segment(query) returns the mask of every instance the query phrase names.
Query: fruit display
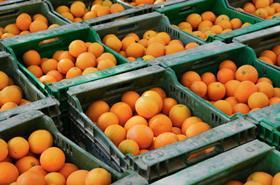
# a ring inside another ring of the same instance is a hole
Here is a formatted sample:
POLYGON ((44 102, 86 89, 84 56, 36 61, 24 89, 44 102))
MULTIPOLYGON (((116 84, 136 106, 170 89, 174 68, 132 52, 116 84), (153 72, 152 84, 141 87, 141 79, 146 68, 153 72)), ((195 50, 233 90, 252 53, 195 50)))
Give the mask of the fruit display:
POLYGON ((280 103, 280 87, 275 87, 270 79, 266 77, 260 77, 255 67, 251 65, 244 65, 237 67, 234 61, 230 60, 224 60, 219 66, 217 73, 207 72, 200 74, 194 71, 188 71, 184 73, 181 77, 181 83, 199 96, 211 102, 215 107, 219 109, 223 112, 228 115, 232 115, 236 113, 241 113, 246 114, 252 111, 257 110, 270 105, 280 103))
POLYGON ((59 27, 59 25, 57 24, 51 24, 47 18, 47 17, 42 14, 38 13, 38 14, 31 15, 27 13, 22 13, 16 17, 16 22, 14 23, 8 24, 2 27, 0 27, 0 35, 1 39, 4 39, 13 37, 19 35, 23 35, 36 32, 42 31, 59 27))
POLYGON ((111 174, 106 169, 100 168, 95 168, 89 171, 88 170, 80 169, 74 164, 67 160, 64 151, 57 147, 53 146, 54 136, 47 130, 41 129, 33 132, 26 138, 19 136, 11 138, 7 141, 0 139, 0 184, 25 185, 75 185, 82 184, 86 185, 97 184, 107 185, 111 184, 112 180, 111 174))
POLYGON ((127 34, 122 38, 119 37, 114 34, 109 34, 103 37, 102 41, 106 45, 112 49, 118 52, 129 60, 131 61, 135 61, 139 58, 146 60, 151 60, 155 58, 160 57, 167 55, 172 54, 197 47, 199 44, 195 42, 190 42, 185 44, 181 41, 176 39, 172 39, 169 33, 165 32, 158 32, 154 30, 148 30, 141 36, 135 33, 131 33, 127 34))
POLYGON ((188 15, 185 20, 185 21, 181 22, 177 25, 173 25, 186 32, 205 40, 211 35, 215 35, 220 34, 227 33, 237 29, 243 28, 247 26, 250 26, 251 24, 247 22, 242 22, 239 18, 235 18, 229 17, 230 16, 224 14, 218 15, 211 11, 206 11, 200 14, 198 13, 193 13, 188 15))
POLYGON ((280 4, 278 1, 274 0, 248 0, 242 7, 236 8, 239 10, 247 13, 252 14, 263 19, 270 19, 275 16, 280 16, 280 4))
POLYGON ((95 0, 93 1, 92 1, 91 5, 87 6, 83 1, 74 1, 69 7, 65 5, 61 5, 56 8, 55 10, 64 17, 68 19, 73 22, 79 22, 91 19, 98 17, 106 16, 107 15, 121 12, 125 10, 124 6, 118 3, 116 3, 110 0, 95 0))
POLYGON ((280 172, 276 174, 273 176, 270 174, 262 171, 258 171, 251 174, 247 179, 247 181, 244 181, 244 183, 238 180, 232 180, 225 184, 227 185, 279 185, 280 183, 280 172))
POLYGON ((0 112, 2 112, 16 108, 16 107, 30 103, 30 101, 26 100, 20 87, 19 86, 14 84, 13 80, 4 72, 0 70, 0 112))
POLYGON ((67 50, 59 50, 53 53, 52 58, 42 58, 39 52, 35 50, 28 50, 22 55, 22 59, 24 64, 30 72, 40 80, 43 84, 49 83, 53 83, 58 82, 64 79, 68 79, 102 70, 116 66, 118 62, 114 55, 110 53, 104 51, 104 47, 100 44, 96 42, 85 42, 81 40, 73 40, 69 45, 67 50))
POLYGON ((151 150, 160 148, 176 142, 184 140, 198 135, 212 128, 210 126, 198 117, 194 116, 190 109, 186 106, 177 102, 177 100, 171 97, 167 97, 165 92, 162 88, 156 87, 145 91, 141 94, 135 91, 127 91, 123 93, 120 100, 110 106, 105 100, 98 100, 91 103, 86 110, 86 114, 105 134, 124 154, 129 154, 138 155, 147 152, 151 150))
POLYGON ((266 50, 262 51, 259 55, 259 59, 264 62, 272 65, 280 66, 280 45, 278 45, 274 46, 271 50, 266 50))

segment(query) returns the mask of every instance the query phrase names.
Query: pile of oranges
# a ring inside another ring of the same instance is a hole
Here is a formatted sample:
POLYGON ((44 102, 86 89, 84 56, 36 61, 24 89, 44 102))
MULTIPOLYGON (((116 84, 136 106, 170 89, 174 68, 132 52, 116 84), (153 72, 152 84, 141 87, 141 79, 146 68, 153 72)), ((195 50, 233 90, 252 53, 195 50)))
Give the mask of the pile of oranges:
POLYGON ((280 88, 274 87, 272 82, 269 78, 265 77, 259 77, 258 72, 254 66, 250 65, 243 65, 238 68, 235 63, 231 60, 225 60, 220 64, 219 69, 216 75, 210 72, 205 72, 200 76, 197 72, 193 71, 188 71, 183 74, 181 78, 181 82, 184 86, 189 88, 199 96, 208 100, 216 107, 225 113, 225 114, 230 115, 237 113, 241 113, 246 114, 250 112, 273 104, 280 103, 280 88))
POLYGON ((140 6, 147 5, 156 4, 154 5, 164 3, 167 1, 165 0, 134 0, 130 1, 126 1, 129 2, 130 5, 135 6, 140 6))
POLYGON ((40 14, 36 14, 31 17, 29 14, 25 13, 21 13, 18 17, 17 15, 16 21, 15 23, 9 24, 4 27, 0 27, 0 35, 1 39, 9 38, 13 37, 17 35, 23 35, 35 32, 42 31, 59 27, 59 25, 57 24, 53 24, 49 25, 48 20, 44 15, 40 14))
POLYGON ((259 172, 255 172, 250 175, 247 179, 247 181, 246 183, 242 183, 241 181, 236 180, 228 182, 226 185, 279 185, 280 183, 280 172, 276 174, 273 176, 268 173, 260 171, 259 172))
POLYGON ((86 4, 82 1, 74 1, 71 5, 70 7, 63 5, 57 7, 56 10, 59 14, 73 22, 79 22, 90 19, 103 16, 110 14, 118 13, 124 11, 125 9, 121 4, 117 3, 113 3, 112 1, 108 0, 96 0, 92 2, 92 4, 91 8, 87 9, 86 4))
POLYGON ((280 66, 280 45, 278 45, 274 47, 273 46, 272 50, 266 50, 261 53, 259 57, 259 59, 266 63, 273 65, 275 65, 280 66))
POLYGON ((247 13, 252 14, 261 18, 266 19, 270 19, 275 16, 280 16, 280 3, 273 0, 253 0, 244 4, 243 8, 239 8, 240 11, 243 11, 247 13))
POLYGON ((232 19, 226 15, 223 14, 218 16, 214 13, 210 11, 206 11, 201 14, 195 13, 193 13, 187 16, 185 21, 179 23, 176 27, 195 36, 199 37, 202 39, 207 39, 209 35, 214 35, 226 33, 230 32, 234 30, 242 28, 251 25, 248 22, 244 23, 238 18, 234 18, 232 19))
POLYGON ((198 117, 192 115, 190 110, 187 106, 177 103, 176 99, 167 96, 164 90, 158 87, 156 87, 142 93, 141 97, 136 91, 128 91, 123 94, 120 102, 115 103, 110 107, 108 103, 102 100, 95 101, 86 109, 86 114, 105 134, 124 154, 130 154, 137 155, 180 141, 190 138, 208 130, 212 128, 208 124, 204 122, 198 117))
POLYGON ((1 112, 16 108, 18 106, 24 105, 29 103, 31 102, 23 98, 23 94, 21 88, 18 86, 13 84, 15 83, 13 81, 5 72, 1 71, 0 72, 0 112, 1 112))
POLYGON ((190 49, 198 46, 198 44, 194 42, 191 42, 185 45, 184 45, 182 41, 178 40, 172 40, 171 36, 166 32, 157 32, 153 30, 147 30, 143 35, 142 39, 135 33, 129 33, 121 40, 114 34, 110 34, 106 35, 103 39, 103 43, 112 49, 118 52, 123 56, 130 60, 130 61, 134 61, 138 58, 142 58, 144 60, 151 60, 157 57, 161 57, 162 56, 176 53, 182 51, 190 49))
POLYGON ((53 146, 53 137, 51 133, 46 130, 36 130, 29 135, 28 139, 19 136, 11 139, 7 142, 0 138, 0 184, 4 185, 8 184, 13 185, 75 185, 82 184, 87 185, 98 184, 107 185, 111 184, 111 174, 106 170, 102 168, 95 168, 90 171, 84 170, 79 170, 75 164, 65 162, 66 158, 63 150, 53 146))
POLYGON ((41 58, 40 54, 35 50, 30 50, 24 53, 22 57, 24 63, 28 70, 38 78, 44 84, 48 83, 52 83, 60 81, 64 79, 68 79, 102 70, 113 67, 117 65, 117 60, 114 55, 110 53, 104 52, 104 47, 100 44, 96 42, 85 42, 81 40, 74 40, 69 44, 68 51, 60 50, 56 51, 51 58, 41 58))

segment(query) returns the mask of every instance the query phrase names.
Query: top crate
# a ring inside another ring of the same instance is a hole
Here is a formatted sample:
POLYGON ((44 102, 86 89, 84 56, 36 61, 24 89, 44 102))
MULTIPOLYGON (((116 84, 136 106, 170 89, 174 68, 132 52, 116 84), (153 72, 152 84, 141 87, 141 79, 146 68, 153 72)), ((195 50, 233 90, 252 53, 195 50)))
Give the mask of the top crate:
MULTIPOLYGON (((280 20, 279 19, 275 19, 264 21, 261 19, 251 15, 241 12, 229 7, 226 0, 218 0, 220 1, 212 0, 199 0, 195 1, 188 1, 169 6, 161 8, 155 10, 162 13, 168 17, 171 23, 171 24, 178 25, 180 22, 185 21, 187 16, 193 13, 198 13, 200 14, 206 11, 211 11, 216 14, 216 16, 223 14, 228 16, 230 18, 238 18, 244 23, 246 22, 251 24, 251 25, 225 33, 219 34, 214 36, 210 34, 207 40, 209 42, 216 40, 221 40, 227 43, 231 42, 233 38, 241 35, 260 30, 261 29, 270 27, 279 24, 280 20)), ((185 32, 186 34, 190 33, 185 32)))

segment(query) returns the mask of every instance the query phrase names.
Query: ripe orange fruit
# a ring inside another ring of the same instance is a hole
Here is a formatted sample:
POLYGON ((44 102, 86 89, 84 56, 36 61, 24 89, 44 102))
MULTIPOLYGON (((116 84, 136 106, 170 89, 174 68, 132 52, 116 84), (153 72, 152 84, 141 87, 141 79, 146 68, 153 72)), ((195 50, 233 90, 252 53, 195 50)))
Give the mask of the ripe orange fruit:
POLYGON ((219 65, 219 69, 227 68, 232 70, 234 73, 237 69, 237 67, 235 63, 231 60, 225 60, 219 65))
POLYGON ((233 96, 234 96, 234 94, 240 83, 240 81, 236 80, 228 80, 230 81, 226 82, 225 86, 226 90, 226 93, 228 97, 233 96))
POLYGON ((152 129, 147 126, 143 125, 135 125, 127 131, 127 139, 135 140, 134 141, 138 144, 140 149, 145 149, 150 147, 153 141, 154 134, 153 133, 152 129))
POLYGON ((69 51, 63 51, 58 57, 57 61, 59 61, 63 59, 70 59, 73 63, 75 61, 74 57, 71 55, 69 51))
POLYGON ((67 74, 68 71, 73 67, 74 67, 74 63, 69 59, 64 58, 66 59, 61 59, 58 63, 57 68, 59 72, 63 74, 67 74))
POLYGON ((85 6, 84 2, 80 1, 75 1, 75 2, 71 4, 70 8, 70 12, 76 17, 82 17, 86 12, 86 4, 85 6))
POLYGON ((116 65, 112 60, 106 59, 102 59, 104 60, 100 60, 98 63, 97 68, 99 70, 104 70, 115 66, 116 65))
POLYGON ((233 108, 238 102, 237 99, 233 96, 231 96, 225 99, 225 100, 230 103, 233 108))
POLYGON ((167 115, 168 115, 172 107, 177 104, 177 101, 173 98, 171 98, 167 97, 169 98, 164 98, 163 101, 163 105, 162 112, 167 115))
POLYGON ((28 171, 24 173, 19 176, 16 182, 17 184, 18 185, 47 185, 44 179, 44 176, 39 173, 37 173, 32 171, 28 171))
POLYGON ((242 21, 241 20, 237 18, 234 18, 230 20, 231 25, 232 29, 239 29, 242 25, 242 21))
POLYGON ((86 170, 78 170, 74 172, 69 175, 66 181, 66 185, 85 185, 85 180, 88 174, 88 171, 86 170))
POLYGON ((206 72, 201 75, 201 80, 207 85, 208 85, 213 82, 216 82, 216 76, 212 73, 210 72, 206 72))
POLYGON ((203 122, 198 122, 194 124, 191 124, 186 131, 186 134, 187 138, 193 137, 202 133, 210 129, 211 127, 207 124, 203 122))
POLYGON ((1 170, 0 177, 0 184, 6 185, 4 184, 9 184, 16 181, 18 177, 19 173, 16 167, 16 165, 15 167, 12 163, 6 162, 0 162, 0 172, 1 170))
POLYGON ((264 56, 262 56, 258 58, 260 59, 260 60, 264 62, 269 64, 274 65, 274 64, 271 60, 270 58, 264 56))
POLYGON ((280 183, 280 175, 279 171, 276 175, 275 173, 272 183, 272 185, 276 185, 280 183))
POLYGON ((239 181, 230 181, 225 184, 226 185, 243 185, 243 183, 239 181))
POLYGON ((269 58, 272 62, 273 63, 275 64, 277 59, 277 55, 272 51, 270 50, 266 50, 264 51, 259 55, 262 56, 269 58))
POLYGON ((7 74, 1 71, 0 72, 0 90, 1 90, 7 86, 8 86, 9 82, 9 78, 7 74))
POLYGON ((258 91, 258 92, 262 92, 267 95, 268 98, 272 98, 274 95, 273 87, 270 83, 264 82, 260 82, 256 84, 258 91))
POLYGON ((197 28, 202 21, 202 17, 198 14, 197 13, 193 13, 191 14, 187 17, 186 21, 191 24, 193 28, 197 28))
POLYGON ((205 97, 207 93, 207 85, 202 81, 196 81, 194 82, 193 82, 190 88, 191 90, 201 97, 205 97))
POLYGON ((85 75, 97 72, 99 70, 97 68, 93 67, 89 67, 85 69, 82 73, 82 75, 85 75))
POLYGON ((250 81, 244 81, 242 82, 241 82, 237 88, 234 93, 234 97, 238 100, 239 103, 246 103, 250 95, 254 93, 255 92, 257 92, 257 86, 253 83, 250 81))
POLYGON ((174 134, 179 135, 177 134, 181 134, 181 129, 177 127, 172 127, 172 130, 171 130, 174 134))
POLYGON ((96 168, 88 172, 88 176, 87 174, 85 181, 85 185, 110 185, 112 181, 112 178, 110 173, 106 170, 102 168, 96 168))
POLYGON ((86 114, 93 122, 98 121, 96 120, 100 117, 99 116, 106 112, 109 112, 110 107, 109 106, 106 102, 102 100, 97 100, 99 101, 94 101, 87 109, 86 114))
POLYGON ((112 49, 118 52, 121 50, 122 46, 122 41, 118 39, 120 38, 117 37, 110 37, 106 39, 104 43, 106 45, 112 49))
POLYGON ((257 83, 262 82, 266 82, 272 85, 273 84, 271 80, 269 78, 265 77, 262 77, 258 79, 257 83))
POLYGON ((226 92, 225 86, 221 83, 219 82, 213 82, 208 85, 207 94, 210 100, 214 100, 214 101, 222 99, 225 96, 226 92))
POLYGON ((1 148, 0 153, 0 162, 4 160, 8 157, 8 144, 2 139, 0 139, 0 150, 1 148))
POLYGON ((20 88, 21 87, 19 87, 15 85, 10 85, 12 86, 8 86, 3 89, 2 90, 0 93, 0 101, 2 104, 10 102, 15 102, 13 103, 19 104, 21 101, 23 94, 22 96, 22 92, 20 88))
POLYGON ((88 47, 88 52, 92 53, 97 59, 104 51, 104 47, 100 44, 96 42, 92 42, 94 43, 90 43, 88 47))
POLYGON ((138 43, 133 43, 127 47, 126 52, 126 53, 128 57, 132 57, 136 58, 144 56, 145 52, 145 50, 144 46, 138 43))
POLYGON ((149 89, 156 92, 160 95, 162 99, 166 98, 166 94, 164 90, 162 88, 158 87, 153 87, 155 88, 149 89))
POLYGON ((176 137, 177 135, 177 140, 180 141, 186 140, 187 138, 187 136, 182 134, 177 134, 176 137))
POLYGON ((243 81, 248 80, 254 82, 252 83, 256 83, 258 79, 258 73, 254 66, 248 65, 244 65, 240 67, 239 67, 236 72, 235 74, 235 78, 240 81, 243 81))
POLYGON ((22 59, 23 57, 23 61, 26 66, 35 65, 40 65, 41 61, 41 57, 39 53, 35 50, 30 50, 24 53, 22 59))
POLYGON ((5 33, 9 33, 14 35, 18 35, 20 32, 20 31, 16 25, 17 24, 7 24, 9 25, 5 26, 4 31, 5 33))
POLYGON ((233 112, 231 104, 227 101, 225 100, 219 100, 217 101, 213 104, 216 108, 217 108, 223 112, 228 115, 232 115, 233 112))
POLYGON ((97 64, 95 56, 91 53, 89 52, 85 52, 81 54, 77 57, 76 64, 75 62, 76 67, 78 67, 82 70, 83 70, 89 67, 95 67, 97 64))
POLYGON ((155 100, 157 103, 159 107, 159 110, 161 110, 163 106, 163 102, 162 98, 159 93, 153 90, 147 90, 149 91, 145 91, 142 95, 142 97, 149 97, 155 100))
POLYGON ((44 76, 40 77, 40 79, 39 79, 41 83, 46 84, 50 83, 54 83, 57 82, 55 77, 50 75, 42 75, 44 76))
POLYGON ((264 93, 260 92, 256 92, 252 94, 251 94, 249 98, 248 99, 248 104, 251 109, 257 108, 261 108, 265 107, 269 105, 269 100, 268 98, 264 93))
POLYGON ((160 57, 165 55, 165 48, 163 44, 157 42, 149 44, 147 48, 145 53, 147 54, 145 55, 150 55, 154 57, 160 57))
POLYGON ((96 124, 97 124, 97 125, 102 131, 106 131, 105 130, 108 126, 117 124, 117 125, 119 124, 119 120, 117 115, 115 113, 111 112, 104 112, 106 113, 102 113, 99 117, 96 124))
POLYGON ((245 3, 245 4, 243 8, 245 12, 253 14, 251 13, 254 13, 256 10, 256 8, 254 4, 250 2, 249 2, 245 3))
POLYGON ((271 105, 280 103, 280 98, 276 97, 272 97, 271 99, 270 97, 269 104, 270 105, 271 105))
MULTIPOLYGON (((152 97, 146 96, 142 96, 136 101, 135 105, 135 109, 137 113, 141 116, 142 116, 147 119, 148 119, 152 117, 158 113, 160 112, 160 106, 157 100, 156 100, 152 97)), ((156 94, 159 96, 157 93, 156 94)))
POLYGON ((187 72, 186 72, 182 75, 181 80, 181 82, 184 86, 189 87, 190 87, 193 82, 197 81, 201 81, 201 76, 200 78, 199 74, 194 71, 189 71, 187 72))
POLYGON ((190 117, 185 120, 184 121, 181 128, 183 134, 185 134, 187 129, 189 128, 189 126, 198 122, 199 122, 203 121, 199 118, 195 116, 191 116, 193 117, 190 117))
POLYGON ((71 42, 68 48, 71 55, 75 57, 77 57, 82 53, 87 51, 87 46, 84 41, 80 40, 75 40, 71 42))
POLYGON ((104 132, 107 137, 117 146, 124 140, 125 140, 126 136, 126 131, 122 126, 118 125, 111 125, 107 127, 104 132))
POLYGON ((52 70, 48 72, 47 75, 48 76, 52 76, 55 80, 57 82, 62 80, 63 78, 62 74, 56 70, 52 70))
POLYGON ((167 132, 171 132, 172 130, 172 123, 168 116, 167 116, 163 114, 158 114, 156 115, 149 120, 149 126, 152 130, 155 136, 157 136, 163 133, 167 132))
POLYGON ((43 176, 47 175, 47 173, 42 167, 37 165, 38 166, 35 166, 29 169, 28 171, 31 172, 37 173, 43 176))
POLYGON ((121 101, 128 104, 131 108, 133 110, 135 110, 135 104, 137 100, 140 96, 136 91, 129 91, 125 92, 122 96, 121 101))
POLYGON ((47 184, 62 185, 63 185, 67 182, 66 181, 65 177, 61 174, 57 172, 50 172, 52 173, 48 173, 45 177, 45 180, 47 184))
POLYGON ((42 61, 41 67, 44 74, 46 74, 50 71, 52 70, 56 70, 57 68, 58 62, 54 59, 49 59, 47 60, 43 62, 42 61))
POLYGON ((128 139, 123 141, 119 144, 119 146, 118 147, 123 154, 127 154, 138 155, 140 153, 138 143, 133 140, 128 139))
POLYGON ((226 68, 223 68, 219 70, 217 74, 217 77, 218 81, 224 84, 231 80, 234 80, 234 76, 235 76, 234 72, 230 69, 226 68))
POLYGON ((148 123, 147 120, 144 118, 138 115, 134 116, 131 117, 131 118, 126 121, 124 128, 127 130, 128 130, 134 126, 137 125, 146 125, 147 127, 148 123))
POLYGON ((50 172, 54 172, 59 170, 64 166, 65 160, 65 156, 64 152, 60 149, 56 147, 50 147, 43 152, 40 157, 40 163, 43 168, 47 171, 50 172))
POLYGON ((280 99, 280 88, 275 87, 274 90, 274 95, 275 97, 279 97, 280 99))
POLYGON ((20 174, 24 173, 25 172, 34 166, 35 166, 39 165, 39 161, 34 157, 32 156, 26 156, 22 158, 17 161, 16 164, 15 164, 20 174))
POLYGON ((191 42, 185 45, 185 50, 187 50, 198 47, 199 45, 199 44, 195 42, 191 42))
POLYGON ((191 112, 189 108, 186 106, 182 104, 176 104, 178 105, 174 105, 171 109, 169 113, 169 117, 171 120, 173 124, 173 126, 181 128, 182 124, 183 124, 184 120, 191 116, 191 112))
POLYGON ((123 6, 122 5, 118 3, 114 3, 110 8, 110 11, 113 15, 113 13, 117 13, 121 12, 125 10, 123 6))
POLYGON ((262 8, 268 7, 270 4, 270 0, 255 0, 255 6, 257 9, 262 8))
POLYGON ((268 185, 272 184, 273 178, 270 174, 263 172, 255 172, 253 173, 249 176, 247 180, 250 181, 256 182, 264 185, 268 185))
POLYGON ((26 30, 24 31, 28 30, 30 25, 32 21, 32 18, 26 13, 22 13, 17 17, 16 22, 17 27, 21 30, 26 30))
POLYGON ((13 102, 6 102, 8 103, 4 103, 1 107, 0 112, 8 111, 9 110, 13 109, 17 107, 17 106, 18 105, 13 102))
POLYGON ((48 27, 47 23, 44 22, 40 20, 35 20, 30 24, 29 28, 30 32, 34 33, 35 32, 43 31, 48 29, 48 27))
POLYGON ((176 142, 178 141, 176 134, 169 132, 165 132, 167 133, 163 133, 156 137, 154 143, 154 148, 157 149, 176 142))
MULTIPOLYGON (((39 78, 43 75, 43 71, 42 70, 39 66, 35 65, 32 65, 26 68, 36 77, 39 78)), ((1 76, 0 78, 1 80, 1 76)))
POLYGON ((123 102, 120 102, 113 104, 110 110, 110 112, 116 113, 114 114, 118 117, 120 125, 122 125, 123 126, 129 118, 130 119, 133 115, 133 114, 132 110, 129 105, 123 102))
POLYGON ((45 130, 37 130, 33 132, 32 132, 29 137, 28 140, 30 148, 30 151, 36 154, 40 154, 44 151, 49 148, 53 145, 53 137, 49 131, 45 130))
POLYGON ((202 20, 208 20, 214 23, 216 19, 216 15, 212 12, 211 11, 207 11, 201 14, 202 20))
POLYGON ((15 159, 19 159, 23 157, 28 154, 29 150, 29 145, 27 141, 22 137, 15 137, 11 139, 8 142, 8 144, 9 156, 15 159))
POLYGON ((136 43, 136 39, 132 36, 126 36, 126 37, 122 39, 122 49, 124 50, 128 49, 126 48, 133 43, 136 43))
POLYGON ((82 72, 80 68, 76 67, 73 67, 67 71, 66 75, 66 79, 74 78, 82 75, 82 72))
POLYGON ((78 170, 78 168, 75 164, 69 163, 65 163, 64 165, 58 172, 62 174, 65 178, 66 179, 67 179, 69 175, 78 170))

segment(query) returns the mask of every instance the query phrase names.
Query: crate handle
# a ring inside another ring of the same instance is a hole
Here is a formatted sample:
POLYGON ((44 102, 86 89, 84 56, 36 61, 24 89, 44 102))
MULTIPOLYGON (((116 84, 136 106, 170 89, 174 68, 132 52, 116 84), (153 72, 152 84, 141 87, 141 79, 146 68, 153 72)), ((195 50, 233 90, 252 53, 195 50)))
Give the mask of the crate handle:
POLYGON ((14 9, 11 10, 3 11, 0 12, 0 17, 1 19, 6 18, 4 17, 11 15, 20 13, 19 12, 19 10, 17 9, 12 10, 14 9))

